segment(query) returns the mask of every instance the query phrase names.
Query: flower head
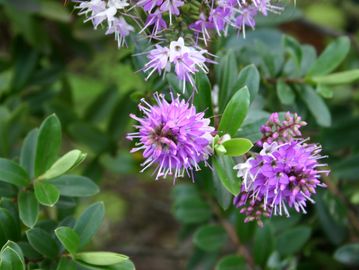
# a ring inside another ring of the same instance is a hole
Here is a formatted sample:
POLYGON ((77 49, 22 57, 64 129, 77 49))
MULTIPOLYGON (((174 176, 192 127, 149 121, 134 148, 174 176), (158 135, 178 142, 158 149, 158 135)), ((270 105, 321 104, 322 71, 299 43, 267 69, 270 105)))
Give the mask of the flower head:
POLYGON ((164 178, 168 175, 173 175, 174 180, 179 177, 183 177, 185 172, 191 177, 194 170, 200 170, 199 163, 208 159, 212 152, 211 146, 213 127, 209 126, 211 120, 204 118, 204 112, 197 113, 195 107, 178 97, 172 97, 169 103, 162 95, 154 94, 157 104, 152 106, 143 99, 138 108, 144 113, 143 119, 131 114, 131 117, 140 123, 134 127, 138 128, 138 132, 128 134, 128 140, 139 139, 139 140, 132 152, 143 150, 143 155, 146 160, 143 164, 143 171, 153 164, 158 165, 155 171, 157 180, 160 176, 164 178))

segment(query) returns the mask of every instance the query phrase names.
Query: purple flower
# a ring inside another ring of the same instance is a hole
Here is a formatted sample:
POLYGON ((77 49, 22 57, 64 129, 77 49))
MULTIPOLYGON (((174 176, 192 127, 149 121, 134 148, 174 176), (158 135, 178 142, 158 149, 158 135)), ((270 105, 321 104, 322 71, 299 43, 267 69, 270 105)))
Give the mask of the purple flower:
POLYGON ((170 24, 172 24, 172 15, 178 16, 180 14, 179 7, 183 6, 184 4, 185 3, 181 0, 164 0, 162 4, 161 3, 160 11, 162 12, 166 12, 166 10, 169 14, 170 20, 170 24))
POLYGON ((204 112, 197 113, 194 106, 181 99, 172 97, 169 103, 162 95, 154 94, 157 104, 152 106, 143 99, 138 108, 144 113, 143 119, 131 114, 131 117, 140 123, 134 127, 138 128, 138 132, 128 134, 128 140, 139 139, 139 141, 131 152, 143 150, 143 155, 146 160, 142 165, 144 167, 141 172, 145 170, 153 164, 157 165, 155 171, 157 180, 160 176, 164 178, 168 175, 173 175, 174 182, 179 177, 183 177, 186 171, 188 176, 193 177, 193 170, 200 170, 199 163, 207 160, 212 153, 211 147, 213 127, 209 126, 211 120, 204 118, 204 112))
POLYGON ((118 43, 118 47, 122 47, 126 43, 125 39, 130 33, 134 31, 134 28, 126 22, 126 20, 122 17, 117 18, 119 19, 116 18, 113 23, 111 27, 110 26, 106 32, 106 34, 115 34, 115 39, 118 43))
POLYGON ((238 165, 234 168, 239 170, 238 175, 243 177, 242 192, 235 198, 234 203, 237 208, 241 208, 241 212, 247 215, 246 221, 257 220, 261 226, 261 216, 282 215, 290 216, 288 208, 293 208, 298 212, 306 213, 305 209, 308 201, 315 203, 311 196, 316 193, 316 187, 325 187, 325 184, 320 181, 320 174, 329 174, 329 170, 321 170, 320 167, 327 166, 327 164, 320 164, 319 160, 325 157, 320 155, 321 149, 321 145, 309 144, 304 140, 293 140, 289 142, 281 144, 274 142, 271 144, 264 143, 262 151, 254 157, 249 159, 244 163, 238 165))
POLYGON ((255 23, 256 25, 255 18, 256 14, 257 16, 257 9, 253 7, 248 7, 250 8, 245 8, 242 10, 240 15, 236 18, 235 25, 242 30, 243 35, 245 38, 245 28, 246 26, 250 26, 253 30, 255 27, 255 23))
POLYGON ((162 16, 162 13, 158 10, 157 10, 153 13, 148 15, 147 19, 143 28, 139 33, 142 33, 144 30, 153 25, 153 28, 151 37, 156 37, 158 33, 159 32, 167 28, 167 25, 165 21, 162 16))

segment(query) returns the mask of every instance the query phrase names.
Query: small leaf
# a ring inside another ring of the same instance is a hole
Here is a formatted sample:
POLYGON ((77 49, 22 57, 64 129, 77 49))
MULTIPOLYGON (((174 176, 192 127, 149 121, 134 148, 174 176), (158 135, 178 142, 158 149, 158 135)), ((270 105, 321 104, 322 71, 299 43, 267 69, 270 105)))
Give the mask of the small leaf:
POLYGON ((22 167, 26 169, 31 178, 34 177, 34 167, 36 150, 36 146, 38 134, 38 129, 34 129, 30 132, 29 132, 24 140, 21 150, 20 157, 20 164, 22 167))
POLYGON ((61 125, 59 120, 56 115, 51 115, 46 118, 40 127, 38 137, 36 150, 35 167, 35 175, 36 177, 42 174, 56 161, 61 144, 61 125))
POLYGON ((359 69, 355 69, 357 70, 352 70, 341 72, 331 74, 323 76, 317 76, 312 78, 312 81, 318 84, 329 85, 352 84, 350 83, 352 83, 358 80, 359 80, 359 69))
POLYGON ((56 270, 77 270, 76 264, 69 258, 64 257, 62 258, 61 258, 57 266, 56 270))
POLYGON ((25 270, 25 265, 23 259, 22 259, 20 254, 18 254, 15 250, 10 247, 6 247, 0 254, 0 269, 7 270, 25 270))
POLYGON ((234 136, 242 124, 248 112, 250 102, 250 98, 248 88, 244 87, 236 92, 235 94, 229 102, 225 109, 221 120, 219 124, 219 128, 218 129, 221 133, 226 134, 228 133, 229 135, 234 136))
POLYGON ((19 187, 23 187, 27 186, 30 182, 30 181, 29 177, 24 169, 14 162, 6 159, 0 158, 0 181, 1 181, 15 185, 19 187))
POLYGON ((80 239, 79 235, 72 229, 68 227, 60 227, 55 230, 55 234, 67 251, 74 255, 78 250, 79 249, 80 239))
POLYGON ((194 244, 203 250, 208 251, 206 252, 211 252, 219 250, 226 242, 227 240, 227 236, 226 232, 221 226, 215 225, 206 225, 201 227, 195 232, 193 240, 194 244))
POLYGON ((104 216, 105 212, 104 206, 102 202, 97 203, 93 204, 86 209, 79 218, 76 223, 74 229, 78 234, 80 237, 80 247, 82 247, 88 243, 91 238, 92 238, 99 228, 103 221, 104 216))
POLYGON ((35 195, 39 203, 46 206, 50 206, 51 207, 55 205, 58 200, 60 196, 60 193, 58 189, 53 185, 49 183, 42 181, 36 181, 34 185, 35 195))
POLYGON ((336 69, 346 57, 350 49, 350 41, 348 37, 340 37, 328 45, 327 47, 317 60, 309 70, 308 75, 310 77, 327 74, 336 69))
POLYGON ((129 257, 124 255, 111 252, 82 252, 84 253, 80 253, 76 254, 75 259, 88 264, 98 266, 106 266, 113 265, 124 262, 125 261, 129 259, 129 257))
POLYGON ((185 197, 175 204, 174 213, 175 217, 181 222, 185 224, 195 224, 204 222, 208 221, 211 216, 211 212, 209 206, 199 198, 195 197, 185 197))
POLYGON ((250 103, 252 103, 257 95, 260 85, 260 77, 259 72, 256 66, 252 64, 243 68, 240 72, 238 76, 237 81, 234 87, 233 86, 232 96, 237 90, 247 86, 249 91, 250 97, 250 103))
POLYGON ((211 85, 207 75, 202 72, 198 72, 195 77, 198 94, 197 92, 194 96, 194 104, 196 108, 197 111, 205 111, 207 116, 211 116, 213 115, 212 108, 211 85))
POLYGON ((302 99, 316 120, 318 124, 324 127, 329 127, 331 124, 331 115, 329 110, 326 104, 323 100, 311 87, 307 86, 308 87, 302 87, 299 92, 300 95, 302 99))
POLYGON ((256 263, 262 266, 266 265, 267 260, 274 249, 274 237, 271 229, 270 226, 266 225, 262 228, 258 227, 254 238, 254 259, 256 263))
POLYGON ((300 251, 308 240, 309 240, 311 233, 311 229, 308 227, 303 226, 299 226, 285 231, 277 237, 277 249, 281 255, 286 256, 294 255, 295 253, 300 251))
POLYGON ((57 160, 44 174, 39 177, 39 179, 49 179, 57 177, 64 174, 68 171, 75 167, 79 164, 86 158, 86 154, 83 153, 79 150, 72 150, 57 160))
POLYGON ((33 192, 27 191, 23 191, 19 193, 18 201, 19 209, 19 215, 21 220, 26 226, 31 228, 37 223, 39 212, 39 205, 33 192))
POLYGON ((58 255, 59 251, 58 247, 55 240, 53 239, 49 233, 42 229, 38 228, 29 229, 26 233, 27 238, 30 244, 34 249, 45 257, 54 258, 58 255))
POLYGON ((252 142, 250 140, 243 138, 235 138, 224 142, 223 145, 225 147, 226 151, 226 155, 231 156, 240 156, 248 152, 253 146, 252 142))
POLYGON ((241 257, 236 255, 231 255, 224 257, 220 260, 216 266, 215 270, 247 270, 246 264, 245 260, 241 257))
POLYGON ((295 99, 295 94, 293 90, 292 90, 290 86, 281 80, 279 80, 277 84, 277 94, 279 99, 282 104, 286 105, 290 105, 294 103, 295 99))
POLYGON ((48 183, 50 183, 56 187, 57 187, 61 195, 65 196, 74 197, 87 197, 92 196, 98 193, 99 189, 97 185, 90 179, 86 177, 82 176, 72 175, 64 175, 57 178, 49 180, 48 183))
POLYGON ((215 169, 215 172, 225 188, 232 194, 237 196, 240 191, 241 182, 239 178, 237 178, 236 174, 233 168, 234 167, 234 163, 232 158, 228 156, 218 156, 213 159, 213 165, 215 169))
POLYGON ((353 243, 355 244, 349 244, 342 246, 338 249, 335 251, 334 258, 338 261, 344 264, 351 266, 359 266, 359 244, 357 243, 353 243))

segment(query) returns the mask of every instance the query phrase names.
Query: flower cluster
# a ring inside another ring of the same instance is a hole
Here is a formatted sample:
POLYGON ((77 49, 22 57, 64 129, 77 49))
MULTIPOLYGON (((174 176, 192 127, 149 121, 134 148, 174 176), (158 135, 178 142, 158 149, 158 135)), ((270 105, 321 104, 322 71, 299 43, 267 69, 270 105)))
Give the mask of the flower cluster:
POLYGON ((156 45, 155 49, 150 50, 147 55, 149 62, 144 66, 143 70, 149 73, 147 77, 148 79, 156 70, 159 74, 164 73, 171 71, 171 66, 174 65, 174 71, 182 85, 183 93, 186 88, 186 82, 190 83, 194 89, 196 88, 194 80, 193 75, 200 70, 206 73, 208 72, 205 62, 213 62, 204 55, 209 53, 205 50, 198 50, 193 47, 189 47, 184 44, 183 38, 179 38, 178 41, 172 41, 169 47, 163 47, 159 45, 156 45))
MULTIPOLYGON (((234 198, 234 203, 246 217, 245 222, 256 220, 262 226, 261 216, 270 217, 272 214, 289 216, 289 208, 293 208, 298 212, 306 213, 307 200, 313 203, 312 195, 316 193, 317 186, 325 187, 325 184, 320 181, 321 174, 329 174, 329 171, 319 169, 327 164, 318 163, 324 156, 320 155, 321 149, 321 145, 307 143, 307 141, 301 138, 285 137, 278 137, 274 140, 268 143, 264 142, 260 153, 250 158, 245 162, 234 166, 238 171, 238 177, 243 177, 243 183, 241 189, 241 193, 234 198)), ((277 120, 276 113, 270 118, 277 120)))
POLYGON ((215 130, 209 125, 211 120, 204 118, 204 112, 197 113, 195 107, 178 97, 172 97, 169 103, 162 95, 154 94, 157 104, 153 106, 143 100, 139 107, 144 114, 143 119, 131 114, 131 117, 140 123, 134 127, 138 128, 138 132, 128 134, 128 140, 139 139, 139 140, 132 152, 143 150, 143 155, 146 160, 142 165, 144 171, 153 164, 158 165, 155 171, 157 180, 160 176, 164 178, 168 175, 172 175, 174 180, 179 177, 183 177, 186 171, 188 176, 193 177, 193 170, 200 170, 199 163, 207 160, 212 153, 211 145, 213 137, 211 133, 215 130))

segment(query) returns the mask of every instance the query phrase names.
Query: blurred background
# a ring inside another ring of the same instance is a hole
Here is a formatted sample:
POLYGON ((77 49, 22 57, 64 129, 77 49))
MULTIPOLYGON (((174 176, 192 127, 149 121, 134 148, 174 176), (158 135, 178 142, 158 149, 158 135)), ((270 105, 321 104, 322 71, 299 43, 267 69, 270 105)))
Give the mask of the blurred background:
MULTIPOLYGON (((48 115, 55 112, 61 120, 68 149, 79 148, 89 154, 84 174, 95 180, 101 187, 102 191, 93 201, 104 200, 107 209, 106 221, 95 240, 93 248, 116 251, 129 255, 135 263, 138 270, 214 269, 208 261, 209 256, 195 248, 189 235, 194 230, 189 226, 181 226, 172 203, 175 193, 185 186, 173 187, 171 181, 154 181, 150 173, 138 174, 141 154, 129 155, 130 144, 125 140, 125 134, 131 130, 130 112, 137 112, 136 104, 139 97, 150 96, 152 91, 166 87, 166 83, 159 81, 145 82, 142 73, 137 72, 141 67, 141 57, 133 57, 134 53, 140 51, 144 42, 133 39, 128 48, 118 48, 112 36, 107 37, 102 30, 93 30, 91 24, 83 24, 83 17, 78 17, 73 10, 73 3, 59 0, 0 0, 0 156, 13 158, 18 155, 20 142, 28 131, 39 124, 48 115)), ((273 237, 284 228, 292 228, 297 224, 304 224, 309 231, 298 231, 304 235, 289 234, 281 237, 279 251, 290 244, 285 241, 301 241, 296 238, 305 237, 309 239, 295 257, 291 255, 283 267, 276 268, 266 265, 267 269, 359 269, 359 249, 348 253, 356 263, 349 266, 334 259, 333 254, 341 245, 359 241, 359 220, 358 216, 359 196, 359 84, 339 86, 322 94, 331 111, 333 122, 331 127, 323 128, 304 112, 304 116, 312 125, 306 130, 307 134, 319 141, 331 157, 329 162, 333 171, 330 181, 330 191, 320 197, 316 206, 309 209, 310 214, 303 218, 295 215, 290 221, 284 218, 272 220, 273 237)), ((320 1, 298 0, 295 8, 292 2, 286 4, 287 10, 280 16, 270 16, 259 21, 256 32, 249 33, 246 40, 229 37, 218 42, 215 53, 231 49, 243 53, 238 55, 239 70, 246 63, 257 63, 258 57, 245 50, 257 41, 271 46, 263 49, 277 52, 282 33, 292 36, 302 44, 312 45, 319 54, 332 39, 344 35, 349 36, 353 45, 349 56, 339 69, 359 68, 359 0, 334 0, 320 1)), ((239 217, 230 216, 236 219, 237 229, 249 239, 255 237, 259 242, 255 244, 260 248, 268 239, 257 236, 255 224, 243 225, 239 217)), ((275 99, 271 106, 266 107, 268 111, 286 109, 275 99)), ((190 180, 180 180, 190 185, 190 180)))

